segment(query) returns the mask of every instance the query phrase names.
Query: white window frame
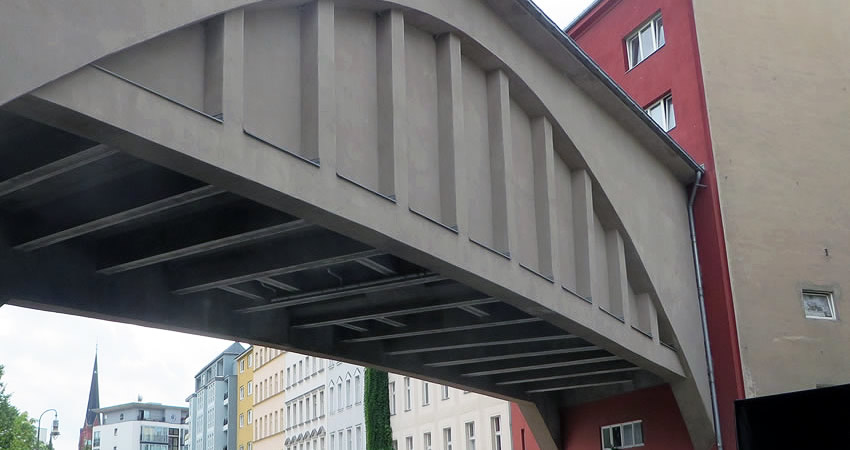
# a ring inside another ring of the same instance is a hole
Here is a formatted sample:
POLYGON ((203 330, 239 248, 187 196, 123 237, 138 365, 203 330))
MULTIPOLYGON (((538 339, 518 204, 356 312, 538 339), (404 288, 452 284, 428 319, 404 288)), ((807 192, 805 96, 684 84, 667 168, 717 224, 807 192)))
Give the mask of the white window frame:
POLYGON ((666 44, 666 37, 664 33, 662 14, 659 12, 642 24, 634 31, 626 37, 625 42, 629 71, 660 49, 666 44), (641 39, 642 33, 648 29, 651 29, 652 42, 645 44, 641 39), (632 44, 636 39, 638 43, 638 55, 632 54, 632 44))
MULTIPOLYGON (((634 443, 630 445, 622 445, 615 447, 619 450, 620 449, 643 447, 645 442, 642 424, 642 420, 636 420, 634 421, 626 422, 617 424, 607 425, 600 428, 601 437, 601 446, 602 450, 610 450, 614 447, 605 447, 605 432, 608 430, 612 430, 612 446, 613 444, 613 429, 619 428, 620 430, 621 441, 624 436, 623 428, 627 426, 640 425, 641 433, 641 443, 634 443)), ((633 441, 634 439, 634 430, 633 432, 633 441)))
POLYGON ((491 416, 490 420, 491 434, 491 450, 502 450, 502 443, 501 439, 502 431, 502 424, 500 414, 495 416, 491 416))
POLYGON ((646 107, 644 112, 661 128, 666 132, 673 130, 676 126, 675 109, 671 93, 666 93, 662 98, 646 107), (654 108, 661 108, 663 113, 662 122, 661 124, 653 118, 651 112, 654 108))
POLYGON ((475 421, 469 421, 464 424, 465 435, 466 441, 465 439, 466 445, 465 450, 476 450, 475 421))
POLYGON ((834 296, 833 292, 821 290, 809 289, 802 289, 801 294, 801 302, 804 312, 804 317, 807 319, 822 320, 827 320, 834 321, 838 320, 834 300, 834 296), (807 296, 821 296, 826 298, 828 306, 830 310, 831 317, 810 316, 807 311, 805 306, 804 297, 807 296))
POLYGON ((406 436, 405 439, 405 450, 414 450, 414 440, 413 436, 406 436))
POLYGON ((444 400, 448 400, 450 397, 449 388, 450 387, 446 385, 442 385, 441 388, 441 399, 444 400))
POLYGON ((422 385, 422 406, 426 406, 430 404, 430 386, 428 382, 423 380, 422 385))
POLYGON ((404 411, 410 411, 412 407, 412 402, 413 404, 411 381, 410 377, 404 377, 404 387, 405 391, 404 396, 405 394, 404 401, 404 411))
POLYGON ((451 427, 446 427, 442 429, 443 441, 443 450, 453 450, 452 431, 451 427))
POLYGON ((423 435, 423 450, 433 450, 432 447, 432 436, 431 432, 424 432, 423 435))
POLYGON ((396 396, 395 381, 388 383, 389 395, 389 403, 390 415, 396 415, 396 396))

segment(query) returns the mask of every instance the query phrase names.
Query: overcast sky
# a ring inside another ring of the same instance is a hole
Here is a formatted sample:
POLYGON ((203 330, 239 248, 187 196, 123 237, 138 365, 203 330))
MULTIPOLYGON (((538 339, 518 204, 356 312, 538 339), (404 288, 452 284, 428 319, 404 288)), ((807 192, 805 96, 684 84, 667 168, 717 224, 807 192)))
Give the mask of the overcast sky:
MULTIPOLYGON (((102 407, 134 401, 141 394, 145 401, 182 405, 193 388, 193 377, 202 367, 228 346, 231 342, 209 338, 7 306, 0 307, 0 364, 5 366, 4 382, 7 386, 7 393, 12 393, 12 403, 36 418, 44 410, 55 407, 59 412, 61 437, 53 443, 56 450, 76 450, 79 429, 83 423, 95 350, 98 345, 100 400, 102 407)), ((536 0, 537 4, 558 24, 563 28, 593 0, 536 0)), ((52 412, 44 416, 42 427, 51 422, 52 412)))

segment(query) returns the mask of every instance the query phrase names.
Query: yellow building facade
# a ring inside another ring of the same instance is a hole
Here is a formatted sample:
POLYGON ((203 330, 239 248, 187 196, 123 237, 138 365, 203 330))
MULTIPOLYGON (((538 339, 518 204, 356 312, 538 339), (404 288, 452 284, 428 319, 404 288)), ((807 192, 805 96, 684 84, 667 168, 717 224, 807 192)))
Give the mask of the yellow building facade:
POLYGON ((236 441, 238 450, 253 450, 253 405, 254 351, 254 347, 251 346, 236 358, 237 377, 237 429, 236 441))

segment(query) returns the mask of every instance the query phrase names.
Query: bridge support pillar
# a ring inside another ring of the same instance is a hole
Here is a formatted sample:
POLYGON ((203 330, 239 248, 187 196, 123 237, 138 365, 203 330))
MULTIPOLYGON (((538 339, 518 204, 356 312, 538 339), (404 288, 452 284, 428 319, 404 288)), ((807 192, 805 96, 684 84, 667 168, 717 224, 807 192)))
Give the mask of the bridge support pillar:
POLYGON ((516 402, 519 409, 527 423, 530 431, 541 450, 560 450, 562 441, 561 432, 561 423, 559 409, 555 402, 545 397, 535 402, 516 402))

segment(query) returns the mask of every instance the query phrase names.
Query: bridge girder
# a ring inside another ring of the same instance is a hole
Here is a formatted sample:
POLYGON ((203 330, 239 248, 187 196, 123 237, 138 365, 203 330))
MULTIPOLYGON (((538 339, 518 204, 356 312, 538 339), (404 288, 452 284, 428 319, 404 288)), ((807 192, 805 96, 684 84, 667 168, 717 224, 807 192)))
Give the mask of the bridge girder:
POLYGON ((661 382, 671 383, 697 449, 712 442, 702 344, 688 236, 684 181, 691 168, 665 151, 667 143, 590 78, 525 1, 395 2, 316 2, 232 3, 217 9, 182 11, 189 20, 139 32, 119 48, 91 50, 79 69, 66 74, 45 69, 46 87, 11 95, 24 82, 14 78, 0 89, 7 99, 0 121, 6 140, 0 151, 8 173, 0 173, 0 212, 3 218, 0 266, 16 268, 0 276, 0 297, 21 305, 231 338, 373 365, 518 401, 545 448, 559 448, 557 406, 571 403, 574 389, 607 395, 661 382), (20 156, 23 142, 37 149, 20 156))

